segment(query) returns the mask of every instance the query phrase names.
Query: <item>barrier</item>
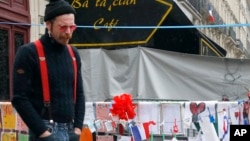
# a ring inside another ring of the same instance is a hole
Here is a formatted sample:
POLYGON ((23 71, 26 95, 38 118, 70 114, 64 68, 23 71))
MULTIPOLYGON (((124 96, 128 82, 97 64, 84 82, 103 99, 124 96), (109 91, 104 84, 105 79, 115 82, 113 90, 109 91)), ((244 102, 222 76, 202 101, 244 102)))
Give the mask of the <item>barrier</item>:
MULTIPOLYGON (((244 101, 227 101, 223 102, 217 101, 143 101, 139 102, 135 102, 136 106, 136 117, 132 120, 136 126, 149 121, 153 121, 157 124, 149 126, 150 137, 148 140, 156 141, 162 139, 168 140, 176 136, 178 140, 198 141, 203 139, 216 141, 218 140, 229 141, 229 132, 230 124, 237 125, 249 125, 248 113, 245 108, 246 108, 244 101)), ((126 137, 131 138, 132 134, 128 127, 129 123, 128 121, 122 121, 111 115, 109 110, 112 105, 112 102, 86 102, 86 111, 84 123, 85 125, 94 136, 93 140, 109 141, 114 140, 122 141, 126 137), (121 131, 121 127, 124 127, 123 131, 121 131)), ((23 121, 9 102, 0 102, 1 114, 0 126, 1 130, 1 141, 28 141, 28 129, 23 121)))

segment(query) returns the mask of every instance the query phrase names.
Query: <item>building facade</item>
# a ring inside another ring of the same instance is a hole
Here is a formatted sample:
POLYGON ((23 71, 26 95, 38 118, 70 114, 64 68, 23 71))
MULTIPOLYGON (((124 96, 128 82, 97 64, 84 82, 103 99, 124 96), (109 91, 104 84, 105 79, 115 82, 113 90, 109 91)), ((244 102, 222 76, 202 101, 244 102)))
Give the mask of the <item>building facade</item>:
POLYGON ((189 14, 190 20, 196 25, 216 25, 210 28, 201 28, 200 30, 221 46, 227 51, 227 58, 250 58, 250 25, 249 27, 250 19, 250 1, 246 0, 219 0, 221 1, 213 0, 198 0, 200 1, 192 0, 178 0, 187 10, 189 14), (213 16, 214 20, 213 22, 209 21, 209 16, 213 16), (217 25, 223 25, 221 26, 215 26, 217 25))
POLYGON ((30 7, 31 24, 32 25, 30 29, 30 34, 33 36, 30 36, 30 41, 33 41, 39 38, 45 31, 44 17, 45 7, 49 0, 29 0, 30 5, 31 9, 30 7))

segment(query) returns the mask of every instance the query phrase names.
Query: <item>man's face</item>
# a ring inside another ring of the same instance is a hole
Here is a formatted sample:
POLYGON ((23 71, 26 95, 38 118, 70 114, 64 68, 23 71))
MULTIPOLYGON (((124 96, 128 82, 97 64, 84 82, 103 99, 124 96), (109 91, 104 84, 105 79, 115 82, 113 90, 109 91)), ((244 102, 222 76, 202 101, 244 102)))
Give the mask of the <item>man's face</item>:
POLYGON ((65 45, 69 43, 69 41, 72 37, 72 35, 74 31, 76 28, 74 16, 74 14, 66 14, 59 16, 54 19, 54 20, 46 22, 46 25, 49 31, 51 32, 51 36, 59 43, 63 45, 65 45))

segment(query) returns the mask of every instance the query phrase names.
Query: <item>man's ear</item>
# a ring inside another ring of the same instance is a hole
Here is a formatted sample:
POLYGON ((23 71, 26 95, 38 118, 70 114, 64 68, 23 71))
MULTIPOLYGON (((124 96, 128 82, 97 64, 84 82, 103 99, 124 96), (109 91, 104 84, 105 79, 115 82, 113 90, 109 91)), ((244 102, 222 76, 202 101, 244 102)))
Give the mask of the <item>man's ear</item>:
POLYGON ((48 30, 49 31, 51 31, 52 23, 51 21, 46 21, 45 23, 46 27, 48 30))

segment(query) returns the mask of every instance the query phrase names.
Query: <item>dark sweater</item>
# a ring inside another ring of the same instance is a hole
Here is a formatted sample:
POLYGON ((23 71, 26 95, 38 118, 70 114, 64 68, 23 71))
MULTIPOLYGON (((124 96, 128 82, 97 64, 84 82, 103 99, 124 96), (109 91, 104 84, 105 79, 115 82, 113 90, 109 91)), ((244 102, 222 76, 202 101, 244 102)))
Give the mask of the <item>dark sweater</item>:
MULTIPOLYGON (((73 90, 73 86, 74 82, 73 75, 73 66, 72 59, 68 51, 67 47, 60 44, 48 36, 48 34, 44 34, 40 39, 43 45, 47 63, 51 102, 51 108, 53 120, 57 122, 69 122, 74 120, 74 126, 82 129, 85 112, 85 99, 83 89, 83 85, 81 71, 81 60, 77 50, 74 46, 73 49, 77 62, 78 71, 77 76, 77 87, 76 102, 74 105, 73 90)), ((40 67, 39 63, 38 56, 34 43, 30 43, 19 47, 16 56, 14 64, 13 73, 13 95, 12 104, 28 127, 33 132, 38 136, 42 134, 47 129, 44 123, 43 124, 43 119, 49 119, 50 117, 47 109, 45 114, 41 115, 41 112, 44 108, 42 89, 41 80, 40 67)))

